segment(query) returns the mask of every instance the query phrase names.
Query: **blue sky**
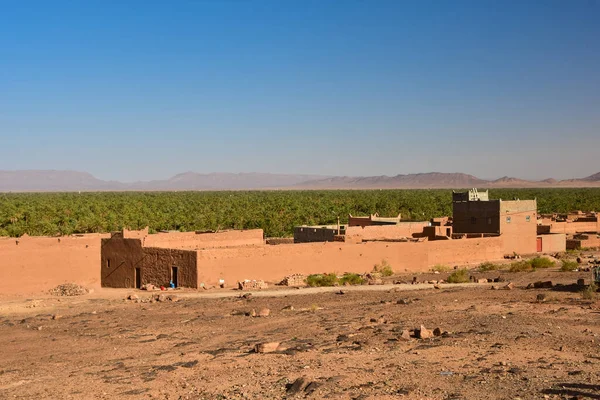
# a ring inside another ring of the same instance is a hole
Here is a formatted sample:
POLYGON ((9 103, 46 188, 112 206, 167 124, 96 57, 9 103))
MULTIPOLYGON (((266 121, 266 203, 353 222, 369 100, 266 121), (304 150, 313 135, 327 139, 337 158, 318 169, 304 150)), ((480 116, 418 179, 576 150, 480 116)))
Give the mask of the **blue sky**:
POLYGON ((486 179, 506 175, 540 179, 581 177, 600 171, 600 1, 381 1, 266 1, 8 1, 0 0, 0 169, 70 169, 90 172, 100 178, 128 181, 165 178, 182 171, 213 172, 271 172, 340 175, 374 175, 437 171, 470 173, 486 179))

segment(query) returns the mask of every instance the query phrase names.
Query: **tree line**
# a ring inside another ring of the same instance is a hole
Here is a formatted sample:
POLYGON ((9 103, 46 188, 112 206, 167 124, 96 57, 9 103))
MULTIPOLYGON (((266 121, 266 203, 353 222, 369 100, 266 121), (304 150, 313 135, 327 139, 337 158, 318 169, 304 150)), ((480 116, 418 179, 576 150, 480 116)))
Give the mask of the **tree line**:
MULTIPOLYGON (((230 191, 208 192, 125 192, 69 193, 10 193, 0 194, 0 236, 45 235, 64 235, 80 233, 97 233, 117 231, 123 228, 139 229, 149 225, 151 232, 170 230, 186 231, 203 230, 262 228, 267 237, 291 236, 294 226, 303 225, 336 224, 339 217, 342 224, 347 222, 348 215, 369 215, 377 212, 382 216, 395 216, 401 213, 403 220, 427 220, 434 217, 452 216, 452 190, 318 190, 314 191, 230 191)), ((539 213, 600 210, 600 188, 571 188, 567 189, 490 189, 490 198, 514 199, 537 199, 539 213)))

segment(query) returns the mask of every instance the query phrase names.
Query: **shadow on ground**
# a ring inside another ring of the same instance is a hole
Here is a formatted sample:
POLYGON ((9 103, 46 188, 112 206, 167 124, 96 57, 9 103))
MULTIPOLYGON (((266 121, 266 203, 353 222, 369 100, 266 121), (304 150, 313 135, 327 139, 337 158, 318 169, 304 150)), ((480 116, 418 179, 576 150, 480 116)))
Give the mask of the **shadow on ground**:
POLYGON ((578 383, 561 383, 556 385, 557 388, 546 389, 541 391, 541 393, 551 395, 571 396, 575 398, 600 399, 600 385, 594 385, 578 383))

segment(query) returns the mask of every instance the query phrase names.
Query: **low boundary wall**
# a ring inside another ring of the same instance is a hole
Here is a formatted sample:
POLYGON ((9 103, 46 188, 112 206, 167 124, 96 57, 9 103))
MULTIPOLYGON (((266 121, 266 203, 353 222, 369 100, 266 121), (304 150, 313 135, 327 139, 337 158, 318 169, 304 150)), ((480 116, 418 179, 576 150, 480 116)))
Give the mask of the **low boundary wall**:
POLYGON ((332 242, 239 248, 199 250, 197 255, 198 271, 198 283, 214 284, 223 278, 229 286, 242 279, 260 279, 268 281, 277 281, 288 275, 296 273, 307 274, 330 272, 342 273, 347 272, 362 273, 371 271, 374 265, 385 259, 396 272, 413 272, 426 271, 435 264, 458 265, 477 265, 482 262, 502 259, 504 255, 502 237, 423 242, 372 242, 356 244, 332 242))
POLYGON ((91 235, 60 237, 38 237, 0 238, 0 294, 31 294, 46 291, 62 283, 73 282, 91 287, 100 287, 100 239, 109 237, 109 235, 95 234, 91 235))

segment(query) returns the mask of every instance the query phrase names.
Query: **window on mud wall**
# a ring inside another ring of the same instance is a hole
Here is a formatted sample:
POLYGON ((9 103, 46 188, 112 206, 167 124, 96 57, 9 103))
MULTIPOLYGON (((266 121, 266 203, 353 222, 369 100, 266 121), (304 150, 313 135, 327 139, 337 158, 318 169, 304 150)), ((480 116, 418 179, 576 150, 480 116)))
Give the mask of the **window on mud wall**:
POLYGON ((110 269, 111 264, 110 259, 107 259, 106 262, 106 268, 109 269, 110 269))
POLYGON ((526 222, 530 222, 530 218, 531 219, 529 215, 527 215, 526 218, 526 222))
POLYGON ((506 218, 506 223, 510 223, 511 222, 511 218, 512 217, 508 216, 506 218))
POLYGON ((476 224, 477 220, 477 218, 475 217, 471 217, 471 224, 476 224))

